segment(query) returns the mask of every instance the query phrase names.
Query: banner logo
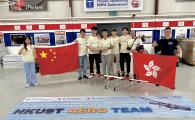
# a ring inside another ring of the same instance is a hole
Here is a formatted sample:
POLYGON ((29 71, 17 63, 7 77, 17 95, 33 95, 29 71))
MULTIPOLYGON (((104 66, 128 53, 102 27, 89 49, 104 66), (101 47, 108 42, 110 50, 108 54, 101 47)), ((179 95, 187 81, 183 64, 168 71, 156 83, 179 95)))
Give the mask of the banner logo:
POLYGON ((131 5, 134 7, 132 8, 137 8, 141 6, 141 1, 139 0, 132 0, 131 5))
POLYGON ((94 8, 94 0, 86 0, 86 7, 89 8, 94 8))
POLYGON ((155 66, 154 63, 154 61, 150 61, 148 65, 145 65, 144 63, 144 67, 147 72, 145 75, 149 77, 150 76, 152 76, 156 79, 158 75, 158 73, 157 73, 160 69, 160 67, 159 66, 155 66))

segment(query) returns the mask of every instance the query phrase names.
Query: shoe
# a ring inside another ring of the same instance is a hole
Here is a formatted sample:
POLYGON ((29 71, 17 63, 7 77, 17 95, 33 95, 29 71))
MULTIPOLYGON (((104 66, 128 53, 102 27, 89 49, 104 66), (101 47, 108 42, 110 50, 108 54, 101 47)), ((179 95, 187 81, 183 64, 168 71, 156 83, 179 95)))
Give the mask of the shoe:
POLYGON ((82 77, 78 77, 78 80, 82 80, 82 77))
POLYGON ((97 73, 96 76, 103 76, 103 74, 99 73, 97 73))
POLYGON ((34 86, 38 86, 40 84, 36 83, 35 82, 34 86))
POLYGON ((119 73, 118 71, 117 76, 120 77, 120 72, 119 73))
POLYGON ((127 79, 129 76, 129 74, 126 74, 127 79))
POLYGON ((89 79, 89 77, 85 75, 82 77, 85 79, 89 79))
POLYGON ((94 73, 90 73, 91 76, 95 76, 95 74, 94 73))
POLYGON ((179 67, 179 63, 177 61, 176 67, 179 67))
POLYGON ((123 72, 121 76, 124 77, 125 75, 123 72))
POLYGON ((26 88, 30 87, 30 85, 26 84, 25 87, 26 88))

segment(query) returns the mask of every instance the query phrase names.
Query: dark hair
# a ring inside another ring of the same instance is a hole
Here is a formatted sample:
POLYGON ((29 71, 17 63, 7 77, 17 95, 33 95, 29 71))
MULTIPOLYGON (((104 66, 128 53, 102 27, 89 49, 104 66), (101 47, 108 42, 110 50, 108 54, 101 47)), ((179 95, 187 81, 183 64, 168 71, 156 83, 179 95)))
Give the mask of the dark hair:
POLYGON ((81 33, 82 32, 86 33, 86 30, 85 29, 81 29, 80 32, 81 33))
POLYGON ((135 33, 136 35, 136 31, 132 30, 131 31, 130 33, 135 33))
POLYGON ((166 27, 165 30, 171 30, 171 27, 166 27))
POLYGON ((108 32, 108 30, 106 29, 102 29, 102 32, 108 32))
POLYGON ((123 26, 122 31, 125 29, 128 31, 129 31, 129 28, 128 27, 124 27, 123 26))
POLYGON ((90 29, 93 30, 97 30, 99 29, 95 26, 94 26, 90 29))
POLYGON ((117 30, 116 29, 112 29, 111 32, 117 32, 117 30))
MULTIPOLYGON (((102 29, 102 32, 107 32, 108 34, 108 30, 106 29, 102 29)), ((101 33, 101 38, 103 38, 103 35, 101 33)), ((108 35, 107 34, 107 36, 108 36, 108 35)))
POLYGON ((24 43, 23 44, 26 51, 27 49, 27 45, 25 41, 27 38, 30 40, 30 44, 32 44, 31 41, 31 37, 30 36, 26 36, 24 40, 24 43))

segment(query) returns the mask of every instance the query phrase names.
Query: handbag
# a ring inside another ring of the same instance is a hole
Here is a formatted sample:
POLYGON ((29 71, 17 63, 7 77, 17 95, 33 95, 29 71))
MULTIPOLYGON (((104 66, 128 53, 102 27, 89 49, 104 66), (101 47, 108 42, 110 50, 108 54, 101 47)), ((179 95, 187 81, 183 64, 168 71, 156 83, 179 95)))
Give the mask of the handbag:
POLYGON ((142 53, 144 50, 144 45, 140 45, 136 47, 136 51, 142 53))
POLYGON ((137 37, 136 37, 133 42, 131 46, 132 47, 127 47, 127 50, 131 50, 133 46, 135 41, 136 41, 137 37))

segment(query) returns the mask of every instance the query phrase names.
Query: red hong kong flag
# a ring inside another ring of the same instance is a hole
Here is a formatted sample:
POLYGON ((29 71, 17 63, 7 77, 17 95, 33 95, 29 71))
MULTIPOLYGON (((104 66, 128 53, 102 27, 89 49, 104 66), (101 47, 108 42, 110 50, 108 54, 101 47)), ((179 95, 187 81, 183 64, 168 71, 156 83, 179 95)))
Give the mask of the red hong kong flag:
POLYGON ((68 44, 63 46, 53 47, 44 47, 46 48, 40 47, 36 48, 36 53, 38 62, 40 67, 40 71, 41 75, 53 74, 57 74, 74 71, 75 70, 79 68, 79 64, 78 49, 78 43, 73 42, 73 43, 68 44))
POLYGON ((136 78, 142 80, 147 81, 154 84, 158 84, 169 88, 171 89, 175 89, 175 83, 176 67, 177 57, 175 56, 169 56, 155 55, 143 54, 137 53, 133 53, 134 71, 135 76, 136 74, 136 78))

